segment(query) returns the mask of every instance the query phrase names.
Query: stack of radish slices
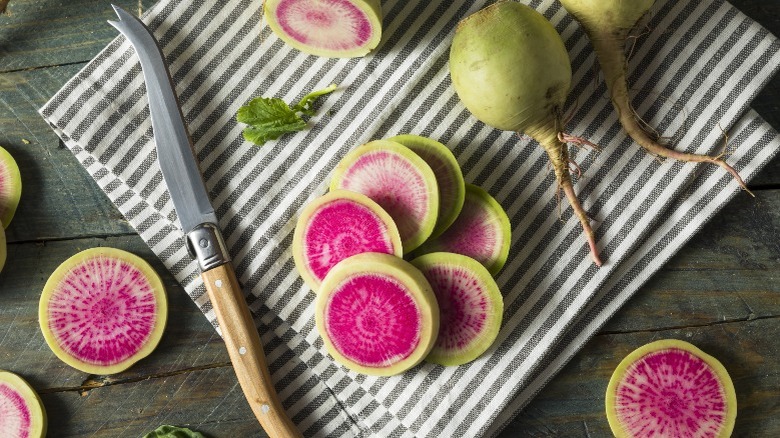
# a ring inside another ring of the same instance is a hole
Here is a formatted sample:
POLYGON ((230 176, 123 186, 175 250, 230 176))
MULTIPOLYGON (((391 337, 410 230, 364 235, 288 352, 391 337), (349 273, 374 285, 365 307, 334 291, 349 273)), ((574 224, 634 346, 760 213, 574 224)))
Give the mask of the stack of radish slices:
POLYGON ((349 152, 336 167, 328 193, 308 204, 301 213, 294 232, 293 253, 296 266, 304 280, 317 294, 316 323, 329 354, 342 364, 359 373, 384 376, 398 374, 425 360, 444 365, 459 365, 472 361, 488 350, 497 337, 503 314, 503 298, 493 276, 501 270, 508 256, 511 228, 507 215, 497 201, 481 188, 464 182, 462 172, 452 152, 440 142, 414 135, 401 135, 385 140, 372 141, 349 152))

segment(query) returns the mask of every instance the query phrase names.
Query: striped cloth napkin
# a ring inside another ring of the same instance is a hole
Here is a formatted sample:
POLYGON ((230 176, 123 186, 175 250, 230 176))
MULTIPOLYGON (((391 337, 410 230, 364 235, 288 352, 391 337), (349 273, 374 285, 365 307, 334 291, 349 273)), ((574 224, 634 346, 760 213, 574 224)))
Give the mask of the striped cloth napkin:
MULTIPOLYGON (((384 37, 378 52, 360 59, 325 59, 301 54, 282 43, 261 22, 261 1, 246 0, 202 2, 160 0, 143 17, 162 44, 190 128, 205 179, 263 340, 274 378, 288 412, 306 436, 480 436, 497 434, 631 295, 740 189, 730 176, 716 166, 663 162, 648 156, 621 131, 602 82, 594 72, 594 56, 581 28, 554 0, 529 2, 556 25, 570 52, 574 73, 571 107, 576 109, 567 129, 599 144, 603 151, 575 150, 571 152, 584 171, 575 186, 585 209, 595 217, 595 228, 605 267, 592 265, 579 225, 565 201, 559 214, 554 179, 542 149, 529 139, 483 126, 464 109, 450 85, 447 62, 449 45, 457 22, 489 2, 419 1, 388 0, 384 2, 384 37), (325 192, 330 173, 343 155, 361 143, 402 133, 430 136, 453 148, 468 181, 486 188, 505 207, 514 228, 509 260, 497 279, 505 298, 505 320, 494 349, 468 365, 448 368, 425 363, 395 378, 361 376, 338 365, 326 354, 314 324, 314 294, 303 284, 294 267, 290 247, 295 219, 304 204, 325 192), (255 96, 279 97, 290 103, 335 82, 340 89, 323 99, 309 130, 257 147, 244 141, 234 115, 240 106, 255 96)), ((646 35, 636 40, 629 67, 636 111, 678 149, 715 154, 724 148, 724 132, 728 134, 728 160, 747 181, 779 150, 780 137, 747 106, 780 64, 780 42, 730 5, 720 0, 657 0, 646 35)), ((195 266, 187 253, 157 162, 140 65, 128 42, 118 36, 40 110, 42 115, 212 322, 215 318, 195 266)))

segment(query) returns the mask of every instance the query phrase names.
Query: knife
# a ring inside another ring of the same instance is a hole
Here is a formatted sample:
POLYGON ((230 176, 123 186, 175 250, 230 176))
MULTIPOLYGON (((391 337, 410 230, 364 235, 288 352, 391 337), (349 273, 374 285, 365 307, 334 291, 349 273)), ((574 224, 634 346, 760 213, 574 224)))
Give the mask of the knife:
POLYGON ((193 151, 192 143, 163 54, 155 38, 142 21, 118 6, 112 5, 120 21, 108 21, 132 43, 140 61, 148 95, 150 115, 160 168, 184 234, 188 250, 198 261, 202 277, 219 324, 232 364, 245 397, 264 430, 272 437, 300 437, 301 435, 285 412, 275 391, 266 362, 259 335, 232 266, 230 258, 193 151))

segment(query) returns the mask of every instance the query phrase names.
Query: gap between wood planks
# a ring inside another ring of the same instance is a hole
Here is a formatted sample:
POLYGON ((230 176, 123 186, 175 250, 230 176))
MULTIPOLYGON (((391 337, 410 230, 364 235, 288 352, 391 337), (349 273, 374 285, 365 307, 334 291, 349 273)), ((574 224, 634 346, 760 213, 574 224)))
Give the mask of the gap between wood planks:
POLYGON ((85 61, 76 61, 64 63, 48 65, 38 66, 34 66, 22 68, 6 70, 0 71, 0 74, 6 74, 23 72, 27 72, 45 69, 52 68, 63 67, 82 64, 87 64, 90 60, 85 61))
POLYGON ((727 324, 735 324, 763 320, 780 319, 780 315, 772 315, 756 316, 752 313, 745 318, 734 318, 705 323, 686 325, 661 327, 655 328, 609 331, 603 331, 599 332, 594 336, 602 336, 619 335, 639 333, 649 333, 673 330, 679 330, 701 328, 712 327, 727 324))
POLYGON ((165 378, 192 372, 203 371, 220 368, 232 368, 232 364, 229 362, 222 362, 196 367, 181 369, 173 371, 126 378, 115 378, 112 376, 90 375, 80 386, 51 388, 38 390, 39 394, 46 394, 62 392, 77 391, 82 395, 93 389, 120 384, 133 383, 152 379, 165 378))

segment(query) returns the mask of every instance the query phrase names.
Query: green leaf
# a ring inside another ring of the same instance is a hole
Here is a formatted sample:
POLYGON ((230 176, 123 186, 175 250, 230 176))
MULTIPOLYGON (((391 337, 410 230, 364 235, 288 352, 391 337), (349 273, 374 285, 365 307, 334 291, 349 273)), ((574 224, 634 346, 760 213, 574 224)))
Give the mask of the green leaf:
POLYGON ((261 146, 267 141, 274 140, 287 133, 305 130, 307 126, 301 115, 314 115, 314 111, 311 107, 316 99, 335 90, 335 84, 324 89, 309 93, 296 105, 292 108, 279 98, 270 98, 258 97, 253 99, 245 105, 239 108, 236 117, 237 121, 248 125, 243 132, 243 136, 246 140, 261 146))
POLYGON ((187 428, 183 428, 169 425, 162 425, 156 430, 145 435, 144 438, 206 438, 206 436, 199 432, 193 431, 187 428))

